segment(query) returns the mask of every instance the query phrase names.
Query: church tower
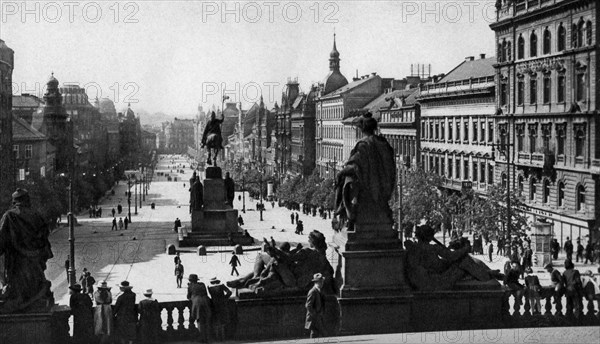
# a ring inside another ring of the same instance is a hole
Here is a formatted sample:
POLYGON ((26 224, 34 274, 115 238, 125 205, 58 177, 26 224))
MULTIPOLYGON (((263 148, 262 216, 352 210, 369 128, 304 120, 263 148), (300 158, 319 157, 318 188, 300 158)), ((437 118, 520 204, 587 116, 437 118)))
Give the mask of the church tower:
POLYGON ((321 95, 325 95, 330 93, 348 84, 347 79, 341 74, 340 69, 340 54, 337 48, 336 39, 336 35, 334 34, 333 48, 330 54, 329 63, 329 67, 330 71, 324 81, 322 86, 321 95))

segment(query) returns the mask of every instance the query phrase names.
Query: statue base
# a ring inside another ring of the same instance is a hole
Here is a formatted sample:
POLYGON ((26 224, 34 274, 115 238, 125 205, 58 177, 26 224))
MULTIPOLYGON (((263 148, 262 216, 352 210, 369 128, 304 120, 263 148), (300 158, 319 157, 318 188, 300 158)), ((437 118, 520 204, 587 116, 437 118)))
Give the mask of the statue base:
POLYGON ((335 270, 337 283, 341 286, 339 300, 341 311, 341 334, 401 332, 406 331, 410 325, 411 303, 411 291, 405 279, 405 251, 401 249, 400 240, 390 224, 381 223, 379 224, 356 224, 354 231, 344 231, 336 233, 333 238, 338 264, 335 270))
POLYGON ((404 295, 410 289, 405 279, 405 251, 401 249, 400 241, 397 237, 397 233, 392 228, 391 224, 369 224, 365 225, 355 225, 355 231, 344 231, 336 233, 333 238, 335 250, 338 255, 338 265, 336 269, 336 282, 341 286, 340 297, 358 297, 379 295, 383 296, 404 295))
POLYGON ((68 343, 70 340, 68 320, 70 316, 70 307, 57 305, 45 312, 33 313, 17 313, 0 315, 0 343, 23 344, 35 343, 38 344, 49 344, 68 343))

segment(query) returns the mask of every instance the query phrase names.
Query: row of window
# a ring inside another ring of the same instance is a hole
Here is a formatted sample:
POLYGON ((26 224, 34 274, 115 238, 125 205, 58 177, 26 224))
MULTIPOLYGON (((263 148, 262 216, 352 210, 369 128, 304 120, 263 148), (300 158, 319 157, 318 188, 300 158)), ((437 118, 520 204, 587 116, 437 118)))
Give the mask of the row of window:
POLYGON ((381 112, 381 123, 411 123, 415 121, 415 115, 414 111, 397 111, 393 112, 381 112))
MULTIPOLYGON (((585 46, 591 46, 593 43, 593 24, 589 19, 586 23, 581 17, 578 22, 573 24, 571 30, 571 48, 579 48, 585 46)), ((498 61, 503 62, 512 61, 512 45, 510 40, 503 39, 498 45, 498 61)), ((559 52, 566 49, 566 44, 567 30, 561 21, 556 31, 557 36, 555 46, 556 51, 559 52)), ((546 55, 552 53, 552 34, 550 29, 547 25, 542 34, 542 41, 541 46, 542 50, 542 54, 546 55)), ((534 29, 529 36, 529 58, 538 57, 539 45, 538 35, 534 29)), ((525 38, 521 32, 517 40, 517 59, 525 59, 525 38)))
MULTIPOLYGON (((516 148, 517 152, 526 152, 533 153, 538 152, 538 141, 541 136, 542 151, 553 151, 558 155, 564 155, 566 151, 565 146, 567 139, 567 123, 556 123, 554 133, 552 127, 552 123, 530 123, 526 125, 525 123, 515 124, 516 148), (525 141, 526 135, 528 146, 526 150, 525 141), (541 132, 537 131, 541 128, 541 132)), ((585 154, 586 136, 586 122, 574 123, 572 129, 574 144, 574 155, 577 157, 583 157, 585 154)), ((500 142, 502 147, 507 141, 507 137, 508 133, 505 125, 501 125, 500 130, 500 142)))
POLYGON ((317 116, 318 119, 328 119, 343 118, 343 107, 339 106, 334 106, 336 107, 328 107, 326 108, 318 107, 317 116))
MULTIPOLYGON (((585 210, 586 199, 585 195, 586 191, 584 185, 578 184, 575 190, 576 198, 575 197, 576 202, 575 209, 578 211, 585 210)), ((550 181, 545 177, 542 182, 541 198, 540 202, 547 205, 550 201, 550 181)), ((565 181, 559 181, 557 185, 557 194, 556 205, 560 208, 565 206, 564 198, 565 199, 565 181)), ((528 199, 531 201, 537 201, 539 196, 537 187, 538 183, 537 178, 532 177, 529 181, 529 192, 528 199)), ((518 192, 520 196, 523 196, 524 190, 524 178, 521 174, 518 178, 518 192)), ((506 187, 506 173, 502 173, 502 185, 506 187)))
POLYGON ((331 139, 343 139, 343 127, 341 126, 335 125, 337 126, 323 126, 321 132, 321 136, 322 138, 331 139))
MULTIPOLYGON (((548 104, 552 102, 553 96, 557 103, 566 103, 566 75, 564 72, 556 73, 555 79, 552 73, 544 73, 541 82, 541 90, 542 96, 541 100, 543 104, 548 104), (556 86, 552 85, 556 82, 556 86)), ((525 104, 527 95, 527 102, 532 105, 539 103, 540 82, 537 75, 532 75, 528 80, 528 87, 526 88, 525 78, 520 76, 517 80, 517 86, 516 99, 517 105, 522 106, 525 104)), ((573 87, 576 102, 587 100, 587 73, 583 70, 577 72, 573 87)), ((509 85, 507 80, 502 80, 500 90, 500 103, 502 106, 507 105, 510 89, 509 85)))
POLYGON ((324 160, 330 160, 335 161, 333 160, 341 161, 342 155, 342 147, 341 147, 322 146, 321 150, 321 154, 319 158, 319 159, 324 160))
MULTIPOLYGON (((32 145, 25 145, 24 156, 25 159, 30 159, 32 156, 32 145)), ((13 154, 15 159, 20 159, 20 146, 18 145, 13 145, 13 154)))
POLYGON ((429 154, 428 160, 425 160, 425 155, 423 154, 423 162, 427 161, 428 163, 427 169, 438 174, 451 179, 464 180, 470 180, 474 182, 493 184, 494 166, 488 163, 488 159, 483 158, 479 159, 473 157, 471 161, 468 156, 462 155, 448 156, 446 161, 446 156, 444 155, 429 154))
POLYGON ((449 118, 450 119, 432 120, 426 120, 421 123, 421 132, 424 139, 430 141, 446 141, 446 136, 449 143, 456 142, 462 142, 476 144, 488 142, 492 144, 494 136, 494 123, 491 121, 472 119, 474 120, 464 119, 465 120, 449 118), (462 137, 461 134, 461 127, 462 129, 462 137))
POLYGON ((388 135, 384 135, 387 140, 394 150, 395 154, 412 156, 416 154, 416 136, 408 136, 388 135))

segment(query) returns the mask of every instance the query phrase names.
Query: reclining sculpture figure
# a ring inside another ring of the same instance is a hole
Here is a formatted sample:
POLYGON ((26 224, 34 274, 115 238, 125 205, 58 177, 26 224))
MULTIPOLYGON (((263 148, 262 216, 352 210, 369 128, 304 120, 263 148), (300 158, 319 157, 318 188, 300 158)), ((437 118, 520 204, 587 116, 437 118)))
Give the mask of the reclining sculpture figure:
POLYGON ((406 241, 407 257, 407 276, 410 283, 415 289, 421 291, 450 290, 457 282, 470 276, 476 280, 484 283, 496 279, 502 279, 503 275, 497 270, 492 270, 483 262, 468 255, 470 248, 467 244, 454 250, 445 247, 434 238, 434 229, 428 225, 417 226, 415 234, 418 240, 417 244, 411 241, 406 241), (432 240, 436 243, 434 245, 430 244, 432 240))
POLYGON ((290 244, 286 242, 277 247, 266 240, 263 246, 265 253, 259 253, 256 259, 253 272, 241 278, 227 282, 227 286, 234 288, 248 288, 258 294, 281 293, 306 293, 312 286, 312 278, 315 273, 321 273, 325 278, 324 293, 335 293, 336 289, 333 277, 333 270, 326 257, 327 246, 324 235, 320 232, 315 230, 309 234, 309 247, 305 248, 300 244, 295 248, 291 250, 290 244))

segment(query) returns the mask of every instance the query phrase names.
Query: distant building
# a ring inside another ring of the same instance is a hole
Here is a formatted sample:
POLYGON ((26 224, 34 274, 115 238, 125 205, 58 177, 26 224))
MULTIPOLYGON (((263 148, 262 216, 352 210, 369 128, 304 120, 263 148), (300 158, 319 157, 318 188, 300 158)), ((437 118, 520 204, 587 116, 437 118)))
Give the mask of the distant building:
POLYGON ((107 128, 104 121, 102 121, 99 109, 90 103, 84 88, 74 84, 62 85, 59 90, 62 96, 62 103, 73 127, 73 138, 74 142, 78 147, 78 158, 80 167, 84 167, 89 166, 93 168, 100 168, 104 166, 107 159, 108 145, 104 144, 107 138, 107 128))
POLYGON ((291 105, 291 131, 290 146, 291 152, 290 156, 291 168, 292 173, 308 176, 312 173, 316 166, 316 145, 315 136, 316 132, 315 101, 317 90, 316 86, 312 86, 310 90, 307 94, 301 92, 291 105))
POLYGON ((12 75, 14 67, 14 51, 7 46, 4 41, 0 39, 0 206, 6 206, 10 205, 11 194, 15 184, 14 169, 12 134, 12 75))
POLYGON ((165 129, 166 143, 166 148, 170 153, 185 154, 188 152, 188 147, 195 147, 195 140, 194 119, 180 119, 176 117, 171 123, 169 123, 165 129))
POLYGON ((562 245, 566 237, 581 238, 584 245, 590 240, 597 241, 600 237, 600 130, 598 78, 600 9, 598 1, 591 0, 533 1, 497 1, 497 19, 490 27, 495 31, 497 52, 496 67, 497 129, 496 138, 500 143, 511 144, 509 157, 496 151, 495 181, 504 185, 510 180, 510 186, 526 204, 524 210, 532 221, 545 221, 553 224, 553 232, 562 245), (512 168, 508 170, 507 161, 512 162, 512 168))
POLYGON ((54 147, 48 144, 48 139, 43 134, 36 130, 22 118, 14 117, 12 123, 13 131, 13 149, 15 164, 16 180, 23 181, 35 177, 46 177, 46 175, 53 175, 54 163, 54 147))
POLYGON ((18 117, 23 119, 30 124, 32 123, 33 114, 34 114, 43 102, 41 99, 36 96, 29 94, 23 94, 19 95, 13 95, 12 98, 13 99, 12 106, 13 116, 18 117))
POLYGON ((44 135, 48 138, 48 143, 53 146, 56 150, 54 169, 56 173, 64 172, 69 173, 72 165, 77 162, 73 138, 73 125, 68 119, 68 115, 63 106, 62 101, 62 95, 59 88, 59 81, 52 75, 46 84, 46 91, 43 98, 44 101, 32 116, 32 127, 44 135))
POLYGON ((416 100, 418 93, 418 87, 396 90, 389 90, 365 107, 379 118, 379 133, 386 138, 393 148, 398 160, 406 167, 413 167, 419 164, 420 160, 420 128, 418 124, 420 123, 420 106, 416 100))
POLYGON ((138 169, 142 152, 142 143, 140 119, 135 115, 129 103, 125 115, 120 113, 119 115, 120 149, 120 157, 123 163, 122 166, 125 170, 138 169))
POLYGON ((120 150, 120 143, 119 120, 114 103, 109 98, 104 98, 96 100, 95 105, 99 112, 101 120, 106 130, 107 161, 112 167, 118 161, 120 150))
POLYGON ((421 164, 427 170, 432 171, 446 178, 446 188, 457 191, 461 190, 463 181, 471 181, 474 192, 487 193, 487 188, 494 183, 493 175, 494 163, 491 145, 494 139, 495 87, 494 58, 487 58, 481 53, 479 60, 472 57, 467 58, 442 78, 420 86, 418 100, 420 104, 421 164))

